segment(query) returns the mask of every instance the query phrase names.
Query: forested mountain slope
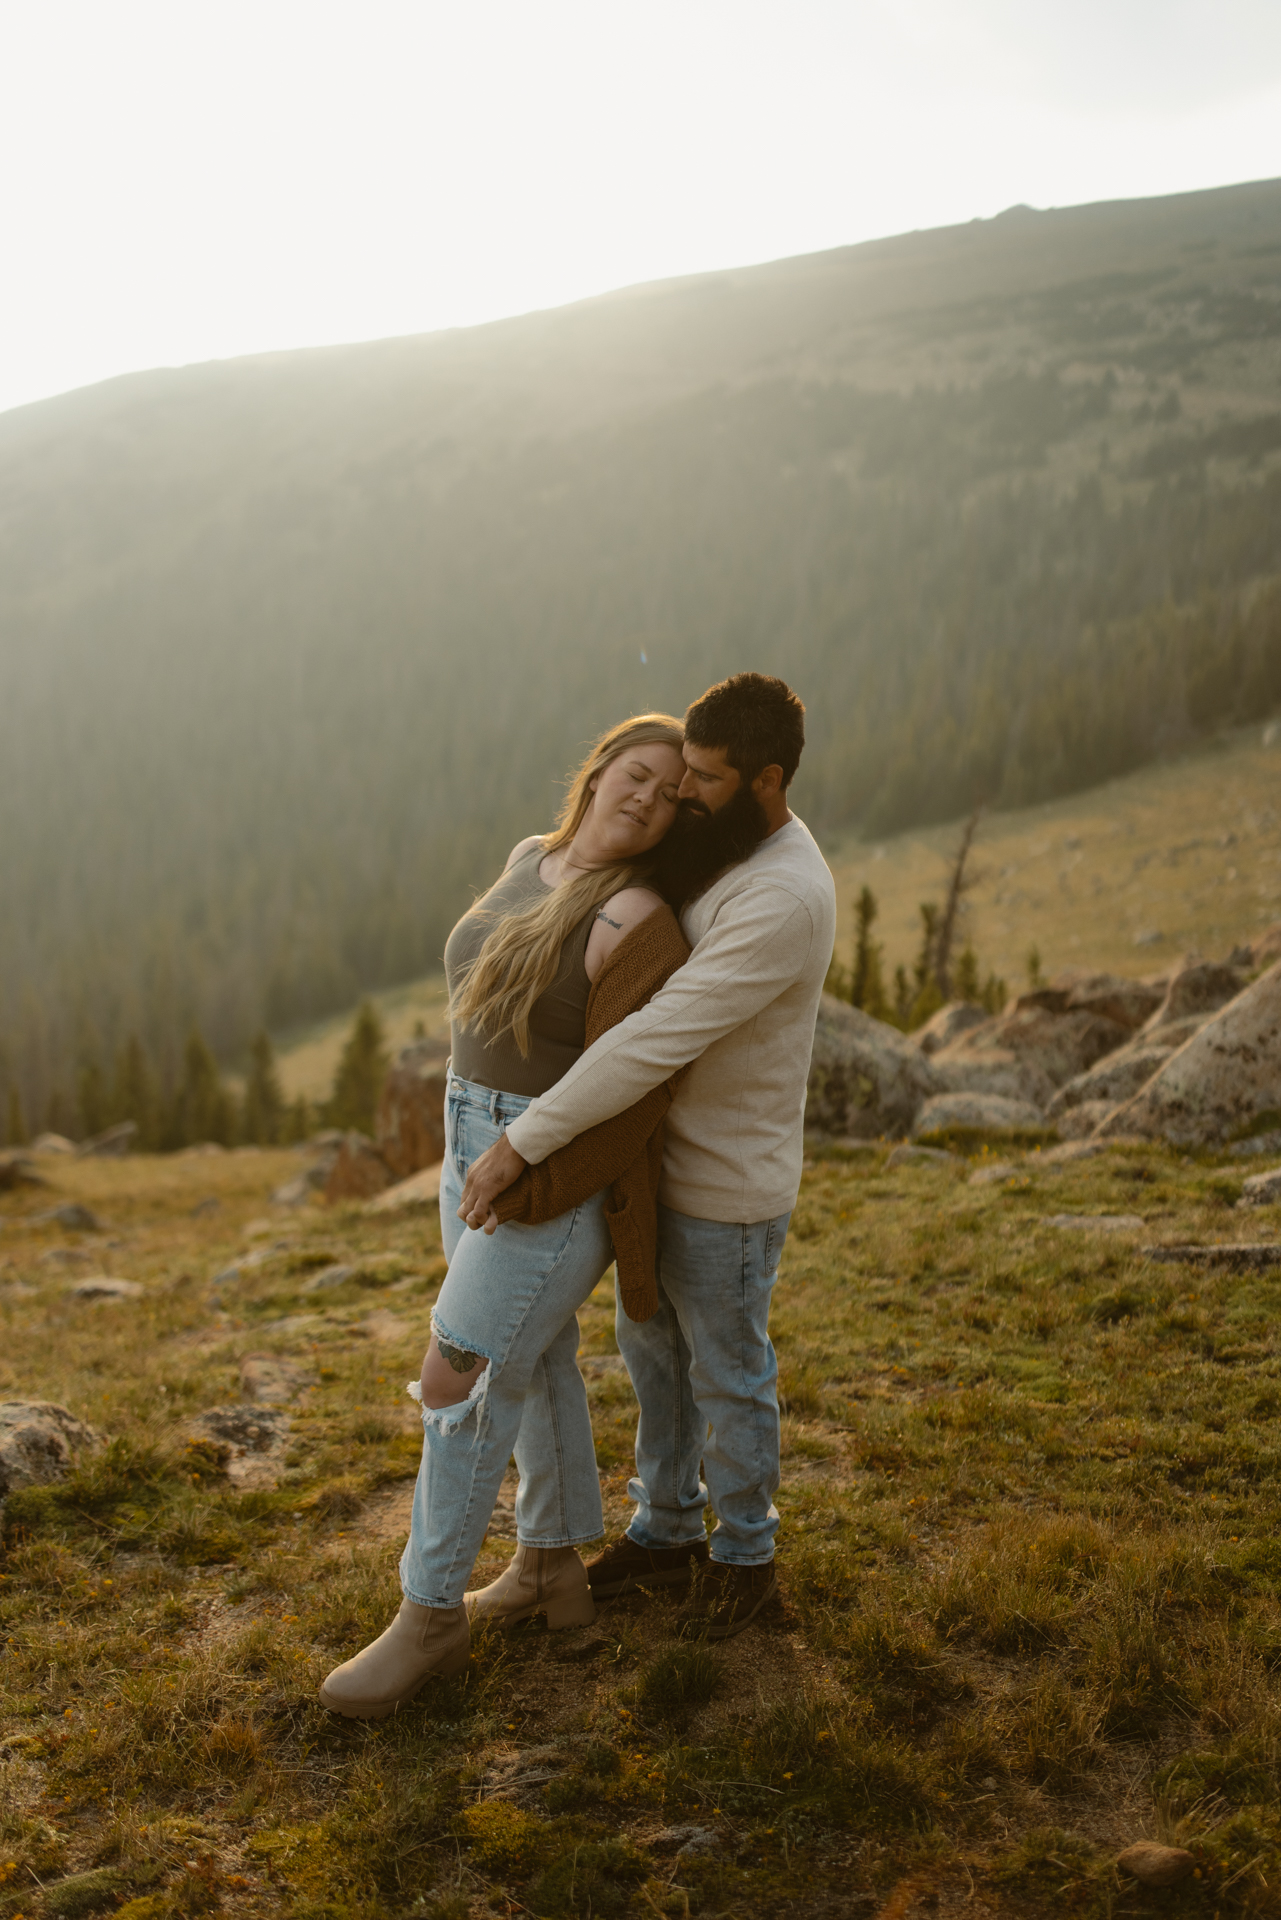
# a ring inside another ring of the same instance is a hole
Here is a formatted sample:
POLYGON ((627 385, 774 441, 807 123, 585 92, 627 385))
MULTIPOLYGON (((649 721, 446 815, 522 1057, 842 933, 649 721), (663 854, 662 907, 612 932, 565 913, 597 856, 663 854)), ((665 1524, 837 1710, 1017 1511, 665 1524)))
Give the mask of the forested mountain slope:
POLYGON ((811 740, 795 798, 816 829, 897 827, 1066 792, 1281 703, 1281 182, 1173 198, 1031 213, 653 287, 464 332, 132 376, 0 416, 0 1066, 37 1116, 78 1062, 138 1031, 163 1068, 195 1020, 228 1058, 260 1022, 294 1022, 435 966, 450 919, 515 838, 550 819, 562 771, 594 728, 642 704, 680 708, 714 676, 748 665, 784 672, 809 702, 811 740))

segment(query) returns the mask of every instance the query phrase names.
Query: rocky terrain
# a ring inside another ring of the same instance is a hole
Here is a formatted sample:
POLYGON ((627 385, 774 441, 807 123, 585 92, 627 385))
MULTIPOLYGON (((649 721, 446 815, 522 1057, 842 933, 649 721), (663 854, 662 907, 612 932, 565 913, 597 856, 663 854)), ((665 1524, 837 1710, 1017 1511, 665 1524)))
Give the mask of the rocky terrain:
POLYGON ((863 1139, 904 1136, 941 1143, 954 1136, 1078 1140, 1094 1137, 1162 1138, 1175 1144, 1205 1146, 1235 1142, 1243 1152, 1267 1144, 1268 1131, 1281 1129, 1281 929, 1280 924, 1216 963, 1192 954, 1165 971, 1136 979, 1084 969, 1066 970, 995 1016, 966 1003, 945 1004, 918 1032, 907 1034, 825 994, 817 1030, 809 1086, 807 1125, 815 1133, 863 1139))

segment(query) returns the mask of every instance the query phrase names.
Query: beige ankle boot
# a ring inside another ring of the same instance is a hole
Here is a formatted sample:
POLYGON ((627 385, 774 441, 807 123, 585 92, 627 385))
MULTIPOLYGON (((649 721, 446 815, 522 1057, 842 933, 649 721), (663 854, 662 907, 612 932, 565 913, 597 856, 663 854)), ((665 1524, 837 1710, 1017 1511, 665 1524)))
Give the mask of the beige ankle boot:
POLYGON ((380 1637, 327 1676, 318 1693, 323 1706, 348 1717, 375 1719, 385 1717, 409 1700, 432 1675, 452 1676, 466 1668, 470 1647, 470 1626, 465 1606, 442 1609, 421 1606, 406 1597, 396 1618, 380 1637))
POLYGON ((591 1624, 597 1617, 585 1565, 574 1547, 541 1548, 519 1544, 513 1559, 501 1576, 487 1587, 464 1595, 464 1604, 471 1620, 490 1619, 505 1627, 544 1611, 550 1630, 591 1624))

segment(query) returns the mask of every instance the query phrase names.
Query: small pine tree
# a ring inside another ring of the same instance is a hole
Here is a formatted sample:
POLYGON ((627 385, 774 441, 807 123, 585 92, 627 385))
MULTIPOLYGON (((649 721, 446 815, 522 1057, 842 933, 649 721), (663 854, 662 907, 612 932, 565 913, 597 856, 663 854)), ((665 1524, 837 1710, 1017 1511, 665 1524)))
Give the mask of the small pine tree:
POLYGON ((8 1092, 7 1145, 18 1146, 27 1144, 28 1138, 20 1091, 16 1085, 11 1085, 8 1092))
POLYGON ((916 999, 923 994, 929 982, 934 978, 936 949, 938 934, 939 911, 935 903, 921 903, 919 910, 922 923, 921 945, 913 969, 913 979, 916 999))
POLYGON ((254 1145, 271 1145, 279 1142, 284 1124, 285 1103, 270 1039, 265 1031, 260 1031, 252 1043, 249 1075, 245 1086, 240 1138, 254 1145))
POLYGON ((999 1014, 1007 1003, 1008 993, 1005 981, 997 978, 991 971, 983 987, 982 1004, 989 1014, 999 1014))
POLYGON ((921 903, 919 910, 922 924, 921 943, 912 971, 912 993, 903 1024, 910 1031, 924 1024, 944 1001, 936 976, 935 963, 939 934, 939 911, 935 903, 921 903))
POLYGON ((834 954, 825 977, 823 991, 843 1001, 848 1001, 851 997, 851 973, 834 954))
POLYGON ((908 1028, 914 997, 913 990, 904 966, 900 963, 895 970, 894 1024, 905 1030, 908 1028))
POLYGON ((299 1095, 288 1110, 285 1124, 284 1139, 291 1144, 305 1141, 312 1133, 312 1115, 310 1106, 305 1097, 299 1095))
POLYGON ((234 1117, 232 1102, 221 1081, 213 1055, 198 1030, 193 1028, 186 1046, 182 1079, 177 1090, 172 1135, 176 1145, 183 1146, 212 1141, 224 1145, 231 1145, 234 1117))
POLYGON ((871 940, 871 929, 879 910, 878 903, 870 888, 864 885, 855 904, 856 937, 855 955, 850 994, 851 1003, 877 1018, 884 1018, 885 996, 881 964, 882 948, 871 940))
POLYGON ((862 1009, 875 1019, 886 1020, 890 1017, 890 1009, 882 972, 882 946, 878 943, 872 945, 869 950, 867 980, 862 1009))
POLYGON ((137 1035, 131 1035, 120 1049, 116 1061, 112 1098, 113 1117, 117 1122, 132 1121, 137 1127, 136 1145, 143 1151, 155 1150, 160 1144, 158 1101, 155 1082, 146 1053, 137 1035))
POLYGON ((1044 987, 1045 979, 1042 969, 1042 962, 1038 946, 1034 943, 1028 950, 1025 962, 1026 974, 1030 991, 1035 992, 1044 987))
POLYGON ((378 1100, 388 1065, 382 1026, 374 1004, 366 999, 360 1005, 336 1072, 326 1117, 331 1126, 373 1134, 378 1100))
POLYGON ((978 961, 972 946, 967 943, 957 961, 953 983, 954 997, 964 1002, 981 1003, 982 995, 978 961))

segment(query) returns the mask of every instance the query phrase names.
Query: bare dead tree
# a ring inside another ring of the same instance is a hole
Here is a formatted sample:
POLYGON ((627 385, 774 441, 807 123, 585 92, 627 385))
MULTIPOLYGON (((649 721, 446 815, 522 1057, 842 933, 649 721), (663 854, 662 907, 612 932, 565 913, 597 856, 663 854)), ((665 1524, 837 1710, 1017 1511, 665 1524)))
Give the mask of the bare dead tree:
POLYGON ((944 909, 937 926, 934 950, 934 975, 944 1002, 951 997, 951 955, 963 897, 978 877, 966 873, 967 863, 983 809, 980 802, 967 821, 952 863, 944 909))

